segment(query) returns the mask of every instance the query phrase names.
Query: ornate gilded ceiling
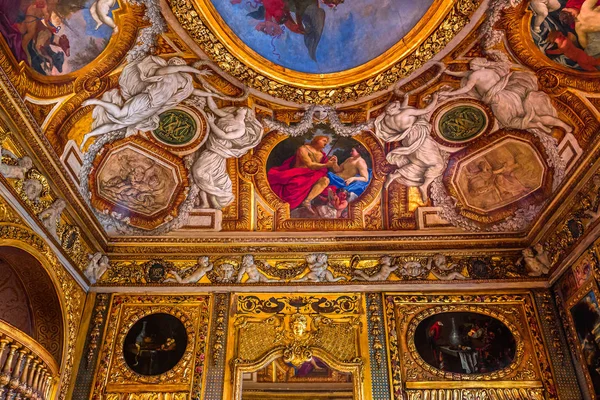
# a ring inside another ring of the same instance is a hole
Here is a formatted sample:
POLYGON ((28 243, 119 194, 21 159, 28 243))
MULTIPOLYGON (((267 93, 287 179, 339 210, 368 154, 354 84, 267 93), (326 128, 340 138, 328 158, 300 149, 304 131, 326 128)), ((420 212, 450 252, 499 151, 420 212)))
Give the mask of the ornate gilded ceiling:
MULTIPOLYGON (((599 200, 595 160, 600 117, 600 27, 593 24, 600 11, 588 1, 523 1, 435 0, 418 2, 313 0, 216 1, 212 0, 24 0, 0 3, 1 50, 4 148, 15 154, 3 158, 2 172, 28 207, 34 207, 55 238, 66 230, 55 226, 67 202, 66 221, 81 228, 85 248, 114 252, 116 259, 127 254, 265 254, 263 274, 293 281, 293 275, 268 269, 288 251, 296 254, 287 267, 300 269, 306 252, 340 252, 331 261, 346 278, 362 278, 351 269, 378 267, 365 276, 389 275, 380 256, 388 252, 424 251, 402 263, 418 262, 423 270, 402 269, 395 278, 417 277, 430 270, 435 251, 456 255, 455 263, 444 261, 436 273, 456 279, 478 275, 465 250, 478 250, 490 265, 504 265, 501 278, 544 274, 561 259, 557 255, 595 225, 599 200), (581 211, 570 211, 567 206, 581 202, 571 196, 582 188, 587 204, 581 211), (351 261, 350 253, 372 251, 372 257, 351 261), (33 169, 22 159, 27 151, 34 158, 33 169), (566 237, 554 239, 564 224, 566 237)), ((240 273, 243 262, 220 260, 240 273)), ((221 278, 210 282, 228 282, 226 267, 221 278)))

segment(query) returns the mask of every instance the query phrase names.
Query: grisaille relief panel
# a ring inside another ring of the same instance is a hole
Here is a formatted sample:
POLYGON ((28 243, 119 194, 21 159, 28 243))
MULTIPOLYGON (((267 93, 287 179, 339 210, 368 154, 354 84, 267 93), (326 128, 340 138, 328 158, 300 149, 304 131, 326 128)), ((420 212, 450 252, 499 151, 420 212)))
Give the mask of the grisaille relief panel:
POLYGON ((490 211, 519 200, 539 188, 543 183, 545 167, 541 157, 536 150, 526 143, 509 139, 500 142, 495 146, 473 156, 462 162, 456 173, 455 181, 462 201, 469 206, 482 211, 490 211))

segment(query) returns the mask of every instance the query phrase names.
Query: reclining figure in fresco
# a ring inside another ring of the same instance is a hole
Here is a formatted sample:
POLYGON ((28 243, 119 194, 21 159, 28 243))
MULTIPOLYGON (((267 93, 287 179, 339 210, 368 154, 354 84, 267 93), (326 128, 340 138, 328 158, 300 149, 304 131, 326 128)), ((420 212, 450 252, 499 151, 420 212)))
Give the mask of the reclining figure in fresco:
POLYGON ((94 105, 92 131, 86 134, 82 140, 81 147, 92 137, 99 136, 123 128, 127 128, 127 137, 139 131, 151 131, 157 129, 159 125, 159 115, 165 111, 174 107, 193 95, 204 97, 219 96, 215 93, 201 90, 194 87, 192 74, 203 76, 210 75, 209 71, 197 69, 186 64, 184 59, 177 57, 171 58, 168 62, 159 57, 150 55, 125 67, 119 79, 119 88, 108 91, 102 96, 102 100, 96 99, 90 99, 83 102, 82 106, 94 105))

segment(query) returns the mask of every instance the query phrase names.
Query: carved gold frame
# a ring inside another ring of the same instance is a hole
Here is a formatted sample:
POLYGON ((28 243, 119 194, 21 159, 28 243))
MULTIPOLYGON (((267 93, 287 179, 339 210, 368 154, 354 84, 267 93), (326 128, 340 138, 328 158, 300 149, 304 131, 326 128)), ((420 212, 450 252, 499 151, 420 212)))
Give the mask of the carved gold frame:
POLYGON ((401 78, 407 76, 427 62, 461 31, 480 4, 481 0, 436 0, 421 21, 401 40, 387 52, 361 66, 345 71, 327 74, 309 74, 287 69, 268 61, 246 45, 227 27, 209 0, 169 0, 168 5, 178 21, 205 54, 223 70, 250 87, 277 98, 300 103, 335 104, 354 100, 388 88, 401 78))
POLYGON ((341 360, 320 348, 318 344, 308 345, 312 354, 322 359, 334 369, 353 374, 353 395, 356 400, 367 400, 371 399, 369 388, 371 387, 371 369, 369 353, 369 344, 366 320, 366 300, 364 294, 352 293, 356 298, 356 304, 345 312, 343 308, 338 308, 330 313, 307 313, 308 306, 303 307, 305 311, 298 311, 297 307, 289 304, 291 298, 324 298, 334 303, 338 299, 352 294, 312 293, 295 293, 291 297, 281 293, 245 293, 244 296, 269 303, 275 298, 287 304, 285 308, 278 313, 265 311, 258 307, 245 308, 238 305, 238 296, 232 297, 230 305, 231 309, 228 322, 228 337, 226 343, 226 355, 225 360, 229 363, 229 367, 225 366, 225 382, 223 398, 230 398, 236 400, 241 400, 243 382, 242 377, 244 373, 258 371, 284 355, 285 345, 274 343, 270 349, 262 356, 255 360, 247 360, 238 358, 239 334, 239 328, 249 323, 265 323, 273 317, 283 318, 292 314, 294 309, 306 316, 317 315, 330 319, 332 324, 341 324, 353 326, 355 339, 354 346, 357 357, 347 360, 341 360))
POLYGON ((205 373, 194 373, 199 362, 204 363, 205 358, 199 359, 200 354, 206 354, 208 339, 209 311, 212 307, 213 297, 207 294, 198 294, 194 296, 131 296, 118 294, 113 297, 106 317, 114 322, 106 326, 96 368, 96 373, 92 387, 95 396, 108 397, 115 394, 132 393, 169 393, 174 396, 195 391, 195 386, 204 387, 205 373), (187 336, 187 345, 183 356, 171 370, 159 375, 145 376, 134 372, 127 365, 123 356, 123 344, 128 331, 139 319, 154 313, 167 313, 181 320, 185 327, 187 336))
POLYGON ((585 361, 577 333, 575 329, 575 324, 571 314, 571 310, 574 306, 591 292, 595 294, 598 303, 600 304, 600 291, 593 272, 591 278, 588 282, 578 289, 577 293, 571 297, 569 301, 566 304, 565 314, 567 314, 568 323, 568 327, 570 334, 568 336, 571 342, 570 345, 572 351, 574 352, 577 359, 581 364, 587 387, 591 395, 595 394, 594 386, 585 361))
POLYGON ((554 380, 534 303, 528 292, 513 292, 492 294, 479 292, 473 292, 461 295, 434 293, 423 295, 386 293, 385 310, 387 331, 396 331, 397 335, 387 337, 390 374, 395 395, 407 391, 410 399, 421 396, 438 389, 450 391, 458 389, 462 390, 501 391, 517 388, 524 393, 529 393, 526 398, 537 397, 540 392, 554 386, 554 380), (505 369, 489 373, 468 375, 441 371, 425 363, 416 352, 414 337, 409 336, 419 322, 432 315, 448 312, 473 312, 490 316, 504 323, 514 336, 517 347, 513 363, 505 369))

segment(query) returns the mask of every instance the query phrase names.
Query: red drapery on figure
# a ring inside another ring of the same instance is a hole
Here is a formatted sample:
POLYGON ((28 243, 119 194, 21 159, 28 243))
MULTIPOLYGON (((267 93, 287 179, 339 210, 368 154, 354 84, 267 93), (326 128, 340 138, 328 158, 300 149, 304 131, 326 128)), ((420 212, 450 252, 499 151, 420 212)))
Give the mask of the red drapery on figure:
MULTIPOLYGON (((281 166, 273 167, 268 171, 267 176, 268 181, 273 191, 284 201, 290 204, 290 210, 298 207, 306 198, 314 184, 321 178, 327 175, 328 169, 325 167, 315 170, 301 167, 293 167, 296 157, 295 155, 285 160, 281 166)), ((326 163, 328 159, 324 152, 320 163, 326 163)))

